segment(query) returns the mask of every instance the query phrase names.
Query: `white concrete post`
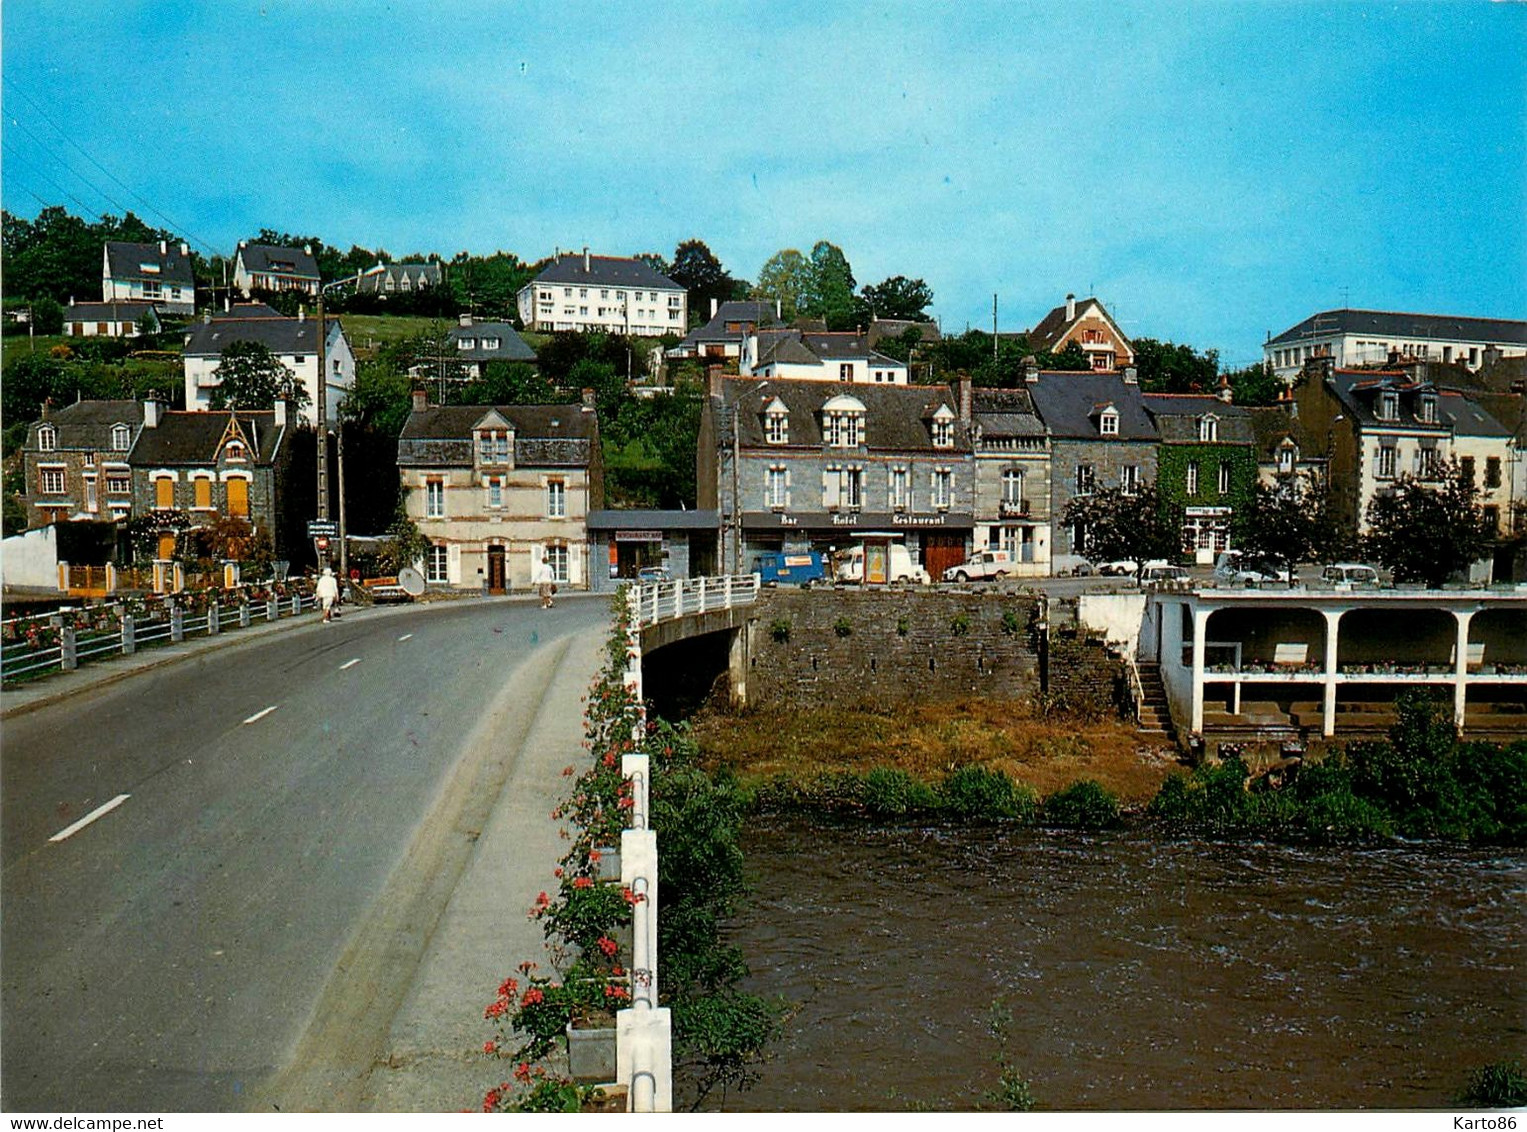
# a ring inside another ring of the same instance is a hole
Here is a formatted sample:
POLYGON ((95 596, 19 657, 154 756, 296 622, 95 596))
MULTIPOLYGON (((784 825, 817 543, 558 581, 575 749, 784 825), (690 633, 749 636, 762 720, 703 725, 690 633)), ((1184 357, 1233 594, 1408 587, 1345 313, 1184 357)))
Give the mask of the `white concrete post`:
POLYGON ((733 579, 731 575, 725 575, 724 587, 725 609, 732 609, 733 599, 733 579))
POLYGON ((703 612, 707 609, 707 580, 703 575, 698 581, 698 592, 699 596, 698 611, 703 612))
POLYGON ((133 616, 124 610, 121 616, 121 627, 122 651, 124 655, 132 655, 136 652, 135 631, 135 622, 133 616))
POLYGON ((637 1113, 672 1113, 671 1022, 669 1008, 632 1008, 617 1012, 617 1082, 628 1086, 628 1110, 637 1113))
POLYGON ((277 599, 273 596, 267 599, 266 604, 266 620, 269 622, 277 620, 279 615, 277 599))
POLYGON ((240 603, 239 608, 239 624, 241 628, 246 628, 250 626, 251 622, 251 606, 247 603, 240 603))
POLYGON ((1193 645, 1191 687, 1192 691, 1191 730, 1194 735, 1202 736, 1204 722, 1204 694, 1205 648, 1209 611, 1194 607, 1193 612, 1193 645))
POLYGON ((62 670, 72 670, 78 667, 76 639, 76 633, 73 625, 62 625, 59 630, 60 648, 61 655, 60 659, 62 670))
POLYGON ((170 610, 171 641, 177 643, 184 641, 184 616, 183 611, 175 602, 166 600, 170 610))
POLYGON ((1328 738, 1334 735, 1336 716, 1339 628, 1340 619, 1345 610, 1339 609, 1322 609, 1325 625, 1324 693, 1323 698, 1322 734, 1328 738))
POLYGON ((217 635, 221 630, 219 602, 215 599, 209 599, 207 618, 207 635, 217 635))
POLYGON ((1455 667, 1454 710, 1455 725, 1461 732, 1465 723, 1467 695, 1467 660, 1470 622, 1476 610, 1455 609, 1454 613, 1457 623, 1455 667))

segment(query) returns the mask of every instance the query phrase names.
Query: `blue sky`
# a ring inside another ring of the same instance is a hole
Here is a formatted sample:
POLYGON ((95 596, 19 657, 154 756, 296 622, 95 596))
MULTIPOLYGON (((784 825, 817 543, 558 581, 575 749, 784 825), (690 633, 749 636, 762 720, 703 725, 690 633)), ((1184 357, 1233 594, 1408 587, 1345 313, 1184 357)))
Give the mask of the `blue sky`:
POLYGON ((843 247, 861 284, 899 273, 926 279, 946 331, 989 325, 994 291, 1003 330, 1030 327, 1069 292, 1101 296, 1129 334, 1189 342, 1239 364, 1259 358, 1261 341, 1317 310, 1341 306, 1527 318, 1527 5, 1496 3, 933 4, 369 3, 7 0, 3 8, 3 206, 30 217, 47 201, 81 212, 134 212, 223 251, 264 226, 403 253, 510 250, 530 260, 569 246, 625 255, 703 238, 732 272, 751 278, 774 251, 827 239, 843 247))

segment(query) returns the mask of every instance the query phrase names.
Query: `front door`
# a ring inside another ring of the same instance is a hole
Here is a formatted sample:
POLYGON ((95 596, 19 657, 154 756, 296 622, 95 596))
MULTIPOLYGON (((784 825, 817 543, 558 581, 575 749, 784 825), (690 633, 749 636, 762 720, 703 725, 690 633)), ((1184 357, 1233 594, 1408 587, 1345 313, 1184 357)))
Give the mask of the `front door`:
POLYGON ((959 565, 966 560, 964 535, 959 535, 927 533, 923 535, 923 566, 934 581, 940 580, 945 569, 959 565))
POLYGON ((491 545, 487 548, 488 554, 488 589, 490 594, 503 594, 506 590, 505 561, 505 548, 500 545, 491 545))

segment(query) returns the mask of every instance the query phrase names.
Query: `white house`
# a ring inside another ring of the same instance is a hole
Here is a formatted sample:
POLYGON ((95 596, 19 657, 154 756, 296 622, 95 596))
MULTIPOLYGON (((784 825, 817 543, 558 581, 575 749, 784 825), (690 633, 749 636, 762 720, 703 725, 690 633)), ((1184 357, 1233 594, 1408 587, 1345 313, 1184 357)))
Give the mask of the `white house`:
MULTIPOLYGON (((207 317, 191 326, 185 335, 184 362, 185 398, 188 411, 208 411, 212 392, 221 382, 217 372, 225 347, 236 341, 252 341, 264 345, 305 385, 310 401, 301 411, 301 420, 313 424, 319 389, 317 322, 303 313, 288 319, 264 304, 235 305, 227 314, 207 317)), ((327 420, 336 420, 339 408, 355 381, 355 357, 338 319, 326 319, 328 326, 324 346, 327 373, 323 382, 327 420)))
POLYGON ((1527 321, 1360 310, 1341 309, 1318 312, 1265 342, 1264 359, 1284 381, 1292 381, 1311 357, 1329 357, 1336 369, 1420 361, 1459 363, 1474 371, 1493 358, 1527 355, 1527 321))
POLYGON ((853 333, 803 331, 795 328, 769 329, 749 328, 743 333, 738 360, 739 375, 745 376, 843 382, 854 384, 907 385, 909 377, 907 364, 872 350, 863 334, 853 333))
POLYGON ((581 254, 560 253, 536 278, 517 293, 518 313, 526 329, 543 332, 599 330, 631 336, 654 337, 669 333, 682 335, 688 326, 687 291, 640 259, 590 255, 586 247, 581 254))
POLYGON ((154 303, 137 301, 110 301, 99 303, 71 303, 64 311, 64 335, 71 337, 109 336, 129 338, 139 336, 145 328, 149 334, 156 332, 161 328, 154 303))
POLYGON ((320 273, 310 247, 298 249, 240 242, 235 259, 233 283, 247 298, 256 290, 275 291, 297 290, 316 296, 320 285, 320 273))
POLYGON ((195 311, 194 280, 189 251, 186 244, 172 245, 165 241, 147 244, 111 241, 103 247, 102 301, 106 303, 125 301, 155 304, 162 313, 190 315, 195 311))

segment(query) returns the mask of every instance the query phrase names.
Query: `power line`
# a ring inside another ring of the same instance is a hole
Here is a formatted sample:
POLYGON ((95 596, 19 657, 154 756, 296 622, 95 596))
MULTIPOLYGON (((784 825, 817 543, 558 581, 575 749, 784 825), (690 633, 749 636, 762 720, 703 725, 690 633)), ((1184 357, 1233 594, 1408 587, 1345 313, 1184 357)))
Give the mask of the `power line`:
MULTIPOLYGON (((19 129, 33 139, 40 148, 68 172, 119 211, 124 213, 130 211, 113 197, 69 165, 64 159, 26 125, 12 116, 9 124, 19 129)), ((91 212, 99 217, 101 213, 97 210, 90 208, 91 212)), ((60 187, 60 191, 68 193, 60 187)), ((78 198, 72 198, 78 202, 78 198)))
POLYGON ((170 229, 184 236, 202 247, 210 254, 220 254, 212 245, 198 237, 154 205, 113 173, 102 164, 52 119, 43 106, 25 90, 19 87, 11 80, 7 78, 2 81, 15 92, 21 95, 54 130, 79 152, 96 168, 142 204, 147 209, 169 225, 170 229))
MULTIPOLYGON (((102 214, 86 204, 44 173, 34 167, 32 172, 50 185, 62 195, 72 201, 87 215, 93 217, 99 222, 102 218, 102 214)), ((29 160, 23 157, 15 150, 7 145, 3 148, 10 153, 13 161, 19 160, 26 164, 29 160)), ((45 207, 52 207, 54 202, 46 201, 28 190, 29 194, 35 197, 45 207)))

